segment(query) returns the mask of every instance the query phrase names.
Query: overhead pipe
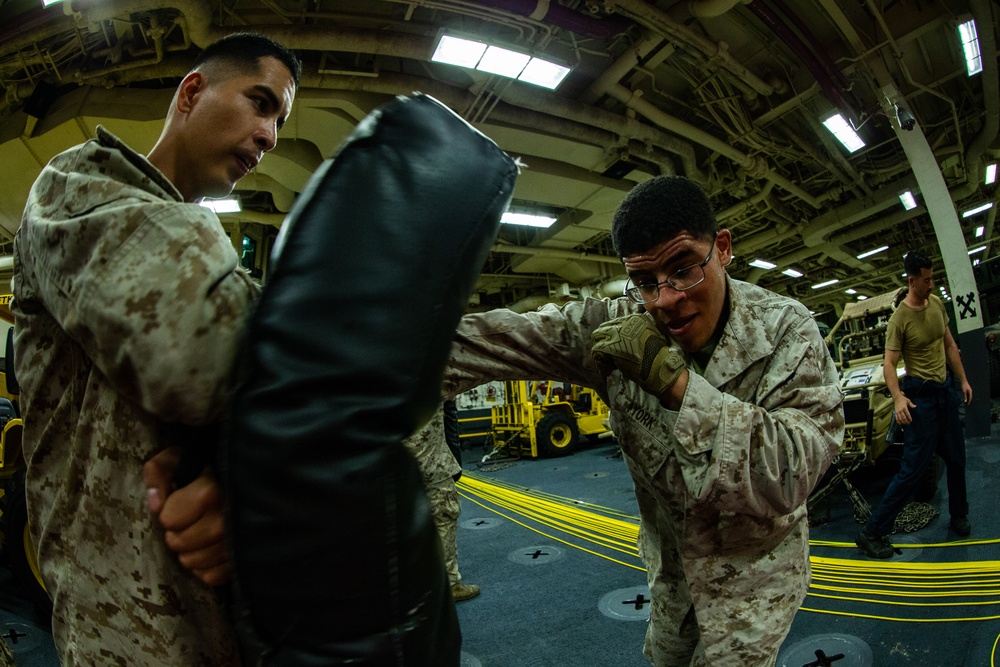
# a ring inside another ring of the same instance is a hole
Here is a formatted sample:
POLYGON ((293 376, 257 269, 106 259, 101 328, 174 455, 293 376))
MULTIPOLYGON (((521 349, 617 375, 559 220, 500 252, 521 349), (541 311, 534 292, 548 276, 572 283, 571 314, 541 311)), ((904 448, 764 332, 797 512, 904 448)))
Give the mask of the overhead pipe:
POLYGON ((714 42, 692 31, 676 21, 665 12, 643 0, 614 0, 613 5, 618 12, 657 33, 681 42, 695 49, 708 59, 716 61, 725 69, 734 75, 733 83, 746 92, 754 95, 759 94, 770 97, 774 92, 774 87, 755 74, 730 54, 725 44, 721 42, 714 42))
POLYGON ((716 214, 717 221, 721 222, 729 218, 744 212, 751 206, 763 201, 771 192, 774 186, 774 182, 769 180, 764 187, 756 194, 716 214))
POLYGON ((647 34, 625 50, 618 58, 601 73, 578 99, 583 103, 590 104, 597 102, 600 97, 604 95, 610 86, 617 84, 643 60, 662 43, 662 39, 647 34))
MULTIPOLYGON (((781 266, 793 265, 820 254, 826 254, 832 256, 832 249, 837 248, 840 252, 844 252, 842 246, 900 224, 926 211, 920 207, 910 211, 900 210, 856 228, 825 238, 819 243, 801 248, 771 261, 781 266)), ((853 267, 856 259, 852 254, 851 262, 847 265, 853 267)))
POLYGON ((750 156, 733 147, 727 142, 699 128, 667 114, 632 91, 619 84, 609 88, 608 94, 659 126, 680 136, 684 136, 703 146, 712 150, 729 159, 755 177, 766 178, 816 209, 821 209, 820 200, 772 169, 762 158, 750 156))
POLYGON ((751 0, 689 0, 688 5, 688 9, 692 16, 699 18, 712 18, 721 16, 741 4, 746 4, 751 0))
POLYGON ((607 298, 615 298, 623 296, 625 288, 628 282, 628 278, 614 278, 602 282, 594 288, 598 298, 606 297, 607 298))
MULTIPOLYGON (((979 191, 982 169, 981 159, 987 148, 995 140, 1000 129, 1000 70, 997 63, 998 53, 995 38, 995 24, 989 3, 982 0, 970 0, 970 9, 978 25, 985 26, 979 31, 981 61, 983 66, 982 76, 984 113, 984 125, 965 151, 966 180, 964 184, 950 191, 949 195, 953 201, 958 202, 979 191)), ((869 0, 869 9, 877 19, 890 44, 908 83, 923 91, 931 93, 950 104, 955 118, 956 138, 961 147, 961 135, 954 102, 938 92, 913 81, 885 21, 877 7, 869 0)))
MULTIPOLYGON (((389 55, 423 61, 429 57, 434 40, 416 35, 388 34, 384 32, 310 26, 255 26, 256 30, 295 50, 323 50, 334 42, 341 50, 389 55)), ((210 25, 212 12, 202 3, 191 0, 169 0, 168 4, 152 0, 71 0, 71 10, 83 12, 90 21, 108 20, 122 14, 147 11, 167 5, 179 8, 188 20, 188 33, 195 45, 204 46, 231 31, 210 25)), ((699 143, 733 160, 742 167, 761 176, 770 174, 778 185, 816 208, 820 208, 819 201, 781 175, 771 173, 769 167, 731 147, 725 142, 704 131, 670 116, 644 100, 632 100, 631 106, 648 118, 679 136, 693 137, 699 143)), ((511 86, 502 97, 509 103, 600 127, 607 127, 611 114, 595 108, 580 105, 566 113, 570 103, 555 96, 540 95, 535 90, 520 92, 516 86, 511 86), (587 122, 583 117, 603 117, 605 122, 587 122)), ((705 180, 697 166, 690 144, 659 132, 653 143, 679 155, 684 164, 686 174, 705 180)), ((348 89, 383 88, 388 73, 381 73, 378 78, 364 78, 364 86, 359 86, 360 81, 352 81, 348 89)), ((609 90, 619 98, 632 93, 620 85, 609 90)), ((311 88, 316 81, 305 75, 301 85, 311 88)), ((630 132, 619 132, 624 136, 632 136, 641 141, 643 137, 630 132)), ((398 94, 401 89, 397 84, 393 90, 383 90, 388 94, 398 94)), ((319 87, 324 88, 323 81, 331 77, 320 77, 319 87)), ((427 88, 426 81, 420 81, 421 87, 427 88)), ((626 125, 643 125, 634 121, 626 125)), ((453 108, 463 108, 451 103, 453 108)))
POLYGON ((599 18, 585 15, 573 9, 549 0, 479 0, 478 4, 514 13, 538 21, 542 21, 577 34, 594 38, 608 38, 623 33, 635 24, 621 16, 612 14, 599 18))
MULTIPOLYGON (((879 7, 870 0, 867 0, 867 6, 868 10, 878 23, 882 30, 890 47, 897 64, 907 83, 918 90, 938 98, 948 105, 951 111, 958 152, 964 153, 961 125, 959 121, 957 108, 954 100, 938 91, 914 79, 907 66, 901 50, 886 21, 879 7)), ((885 64, 881 60, 876 60, 873 66, 876 72, 876 78, 881 84, 892 83, 895 87, 895 83, 885 68, 885 64)), ((860 41, 855 33, 851 38, 852 44, 860 41)), ((891 114, 886 110, 886 116, 891 114)), ((965 185, 969 185, 969 179, 965 185)), ((976 188, 972 187, 970 192, 976 188)))
POLYGON ((65 33, 72 32, 75 28, 75 22, 72 17, 64 15, 61 7, 55 5, 45 8, 40 7, 19 15, 17 21, 9 21, 0 25, 0 57, 8 55, 65 33))
POLYGON ((734 252, 739 255, 744 255, 755 254, 758 249, 768 245, 776 244, 784 241, 797 235, 798 231, 795 227, 791 226, 786 228, 777 227, 755 234, 744 239, 734 238, 733 242, 734 248, 734 252))
MULTIPOLYGON (((769 0, 793 25, 803 37, 808 44, 820 44, 821 42, 801 19, 783 0, 769 0)), ((842 71, 824 51, 815 51, 814 53, 820 65, 835 79, 837 84, 844 90, 850 90, 851 84, 842 71)))
MULTIPOLYGON (((255 26, 256 30, 295 50, 324 50, 332 43, 344 50, 386 55, 426 61, 433 45, 432 39, 416 35, 388 34, 384 32, 311 26, 255 26)), ((122 15, 170 6, 178 8, 185 16, 190 40, 201 48, 239 27, 221 28, 211 25, 211 9, 203 3, 192 0, 170 0, 166 3, 153 0, 70 0, 69 11, 80 12, 90 21, 104 21, 122 15)), ((703 145, 727 157, 754 174, 770 177, 781 187, 816 208, 821 208, 818 200, 783 176, 773 173, 767 165, 744 154, 712 135, 670 116, 644 100, 634 99, 632 92, 619 85, 610 90, 618 99, 628 98, 628 104, 657 124, 679 136, 691 137, 703 145)), ((536 91, 523 91, 512 85, 503 96, 508 103, 603 128, 625 125, 629 131, 617 133, 643 141, 648 132, 640 129, 643 124, 585 105, 575 105, 554 95, 541 95, 536 91)), ((664 149, 679 155, 688 174, 700 175, 690 144, 674 137, 658 132, 647 138, 664 149)), ((389 82, 387 72, 377 78, 353 77, 346 89, 379 89, 387 94, 397 94, 412 87, 389 82)), ((343 81, 344 77, 306 76, 302 80, 302 86, 326 88, 325 81, 343 81)), ((637 0, 626 0, 620 5, 634 3, 655 16, 663 13, 637 0)), ((420 80, 420 87, 427 88, 427 80, 420 80)), ((447 96, 454 100, 455 94, 451 88, 447 96)), ((462 107, 442 98, 453 108, 462 107)))
MULTIPOLYGON (((638 60, 652 51, 660 40, 647 36, 633 48, 623 53, 591 86, 583 98, 593 102, 602 95, 609 95, 659 126, 679 136, 685 137, 729 159, 755 176, 764 176, 774 183, 803 200, 816 209, 820 208, 819 200, 786 178, 774 172, 766 163, 745 154, 724 141, 705 131, 667 114, 654 105, 640 98, 640 94, 621 85, 619 81, 638 64, 638 60)), ((689 176, 703 183, 707 181, 705 177, 699 170, 695 172, 687 172, 689 176)))
MULTIPOLYGON (((324 50, 337 43, 339 50, 387 55, 427 62, 433 48, 433 39, 424 36, 355 29, 279 25, 275 26, 254 26, 255 30, 295 50, 324 50)), ((502 96, 508 103, 563 118, 569 118, 585 125, 611 130, 617 134, 656 145, 680 157, 688 174, 699 175, 692 146, 678 138, 659 131, 651 132, 640 123, 594 108, 579 105, 567 115, 565 105, 551 109, 562 98, 541 95, 535 90, 520 92, 513 86, 502 96)), ((168 7, 178 8, 187 20, 188 34, 192 42, 202 48, 240 27, 222 28, 211 25, 211 9, 203 3, 191 0, 71 0, 71 11, 83 13, 88 21, 109 20, 120 15, 168 7)), ((435 96, 453 108, 464 108, 457 102, 453 89, 444 94, 444 86, 435 86, 435 92, 429 91, 427 81, 401 77, 407 81, 405 86, 393 88, 377 82, 389 78, 383 71, 378 78, 365 78, 364 86, 354 79, 343 89, 356 90, 364 89, 395 95, 404 90, 415 90, 414 85, 435 96), (442 95, 452 100, 441 99, 442 95)), ((304 74, 301 86, 306 87, 331 88, 330 82, 343 81, 343 77, 313 76, 304 74)))
POLYGON ((521 254, 568 260, 579 260, 596 262, 621 266, 621 259, 617 257, 565 250, 540 247, 531 247, 500 244, 496 244, 491 247, 491 252, 514 254, 521 254))
POLYGON ((856 114, 852 104, 848 102, 823 66, 812 51, 784 22, 778 15, 760 0, 753 0, 747 6, 764 24, 770 28, 801 61, 814 77, 830 101, 836 107, 844 111, 851 118, 856 118, 856 114))
POLYGON ((697 165, 694 149, 692 145, 677 135, 665 132, 661 129, 597 107, 583 104, 551 94, 542 94, 525 86, 512 86, 505 91, 503 97, 504 101, 515 106, 547 114, 615 132, 619 135, 657 146, 679 157, 683 164, 685 174, 697 180, 701 172, 697 165))
MULTIPOLYGON (((662 38, 645 35, 635 44, 624 52, 608 67, 594 81, 583 94, 579 96, 579 100, 587 105, 591 105, 608 93, 615 86, 646 57, 656 49, 662 42, 662 38)), ((701 183, 707 183, 707 177, 697 166, 694 159, 694 151, 689 147, 685 151, 685 175, 701 183)))
POLYGON ((811 247, 824 244, 831 235, 866 219, 891 207, 900 205, 898 194, 899 190, 912 189, 916 180, 912 178, 900 181, 891 188, 885 188, 874 193, 871 198, 853 200, 837 208, 822 214, 800 230, 804 246, 811 247))

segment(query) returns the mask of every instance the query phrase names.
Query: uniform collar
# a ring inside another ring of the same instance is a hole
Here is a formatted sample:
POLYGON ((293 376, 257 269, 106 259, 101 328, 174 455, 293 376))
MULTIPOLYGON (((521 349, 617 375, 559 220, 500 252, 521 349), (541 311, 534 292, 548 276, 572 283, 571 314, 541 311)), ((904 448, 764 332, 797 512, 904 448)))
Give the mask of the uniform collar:
POLYGON ((144 156, 138 153, 101 125, 98 125, 96 129, 97 140, 100 145, 118 150, 131 164, 141 171, 163 190, 164 194, 183 203, 184 198, 174 184, 144 156))
POLYGON ((772 338, 753 305, 754 300, 748 292, 759 289, 747 283, 733 279, 726 275, 730 311, 729 319, 704 374, 705 379, 714 386, 718 387, 741 375, 749 366, 773 353, 774 345, 772 338))

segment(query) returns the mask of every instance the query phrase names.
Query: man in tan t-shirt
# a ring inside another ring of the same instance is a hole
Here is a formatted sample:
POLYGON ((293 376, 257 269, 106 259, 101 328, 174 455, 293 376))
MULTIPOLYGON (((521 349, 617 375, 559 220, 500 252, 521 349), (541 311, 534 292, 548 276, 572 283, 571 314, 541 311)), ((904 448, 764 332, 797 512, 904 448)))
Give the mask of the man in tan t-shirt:
POLYGON ((899 470, 890 483, 882 499, 856 538, 856 543, 866 555, 876 558, 891 558, 894 550, 888 536, 892 531, 895 520, 914 488, 929 466, 936 452, 946 463, 951 529, 962 538, 971 534, 965 478, 965 444, 958 408, 960 400, 969 405, 973 392, 967 380, 958 348, 947 326, 948 320, 942 300, 931 292, 934 286, 931 260, 923 252, 911 251, 903 259, 910 290, 889 321, 886 337, 884 372, 886 384, 893 398, 896 422, 904 428, 904 449, 899 470), (900 382, 896 370, 901 355, 904 361, 906 373, 900 382), (948 375, 946 365, 961 383, 961 396, 948 375))

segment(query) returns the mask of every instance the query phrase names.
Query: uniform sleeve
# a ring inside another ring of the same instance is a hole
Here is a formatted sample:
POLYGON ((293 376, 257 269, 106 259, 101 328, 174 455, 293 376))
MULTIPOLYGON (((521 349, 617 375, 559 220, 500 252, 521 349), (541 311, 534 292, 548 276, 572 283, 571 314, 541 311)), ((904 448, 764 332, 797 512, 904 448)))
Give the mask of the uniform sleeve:
POLYGON ((885 349, 893 351, 902 351, 903 347, 903 335, 900 324, 900 319, 894 313, 890 318, 887 325, 885 349))
POLYGON ((560 308, 550 304, 534 312, 520 314, 504 309, 464 316, 460 322, 445 375, 445 395, 453 396, 490 380, 547 379, 568 382, 604 391, 604 380, 591 356, 591 337, 594 329, 607 320, 636 310, 620 300, 586 299, 578 302, 572 302, 560 308))
POLYGON ((783 335, 771 356, 756 363, 764 365, 751 403, 716 388, 700 376, 692 373, 675 426, 679 454, 692 465, 682 466, 689 492, 700 502, 708 503, 719 510, 770 518, 788 514, 805 503, 841 446, 844 432, 842 397, 834 365, 813 321, 805 317, 783 335))
POLYGON ((421 428, 415 433, 404 440, 403 444, 410 453, 414 457, 422 475, 425 487, 429 487, 451 478, 463 469, 448 447, 446 440, 443 409, 439 407, 433 417, 421 428))
POLYGON ((250 304, 258 290, 244 270, 238 268, 238 258, 214 213, 196 204, 134 199, 121 201, 67 220, 33 219, 25 230, 39 295, 48 311, 119 391, 162 420, 197 425, 217 419, 228 396, 235 354, 250 304))

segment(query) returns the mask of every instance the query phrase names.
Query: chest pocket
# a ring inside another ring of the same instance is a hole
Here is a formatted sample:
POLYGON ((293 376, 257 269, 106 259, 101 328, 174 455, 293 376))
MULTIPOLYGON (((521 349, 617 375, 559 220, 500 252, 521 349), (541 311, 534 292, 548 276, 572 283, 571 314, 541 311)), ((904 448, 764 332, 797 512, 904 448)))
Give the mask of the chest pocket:
POLYGON ((614 416, 615 432, 634 478, 648 487, 653 487, 653 478, 662 477, 660 472, 670 457, 674 455, 675 442, 672 434, 677 413, 663 409, 655 397, 645 392, 634 383, 625 380, 619 371, 615 371, 608 377, 607 384, 611 411, 614 416))

